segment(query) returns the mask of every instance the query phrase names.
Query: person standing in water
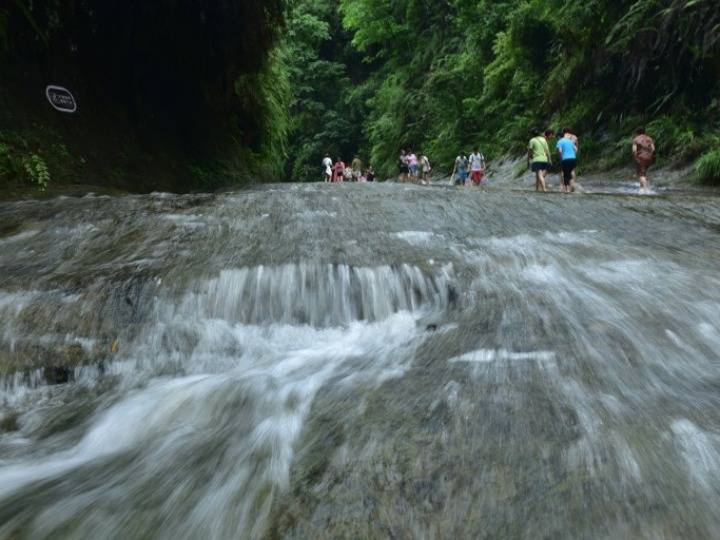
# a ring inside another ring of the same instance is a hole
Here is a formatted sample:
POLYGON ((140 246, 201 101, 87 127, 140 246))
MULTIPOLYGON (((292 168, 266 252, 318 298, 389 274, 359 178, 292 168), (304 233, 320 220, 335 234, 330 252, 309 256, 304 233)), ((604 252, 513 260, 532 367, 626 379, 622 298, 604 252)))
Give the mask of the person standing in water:
POLYGON ((535 136, 529 141, 528 148, 528 161, 531 169, 535 174, 536 179, 535 186, 536 191, 546 191, 545 176, 552 163, 551 155, 548 143, 548 139, 552 137, 552 130, 545 130, 544 135, 538 129, 533 132, 535 136))
POLYGON ((366 178, 368 182, 374 182, 375 177, 375 173, 373 168, 371 164, 366 173, 366 178))
POLYGON ((359 181, 359 179, 362 174, 363 166, 362 162, 358 156, 355 156, 352 161, 351 164, 352 173, 355 181, 359 181))
POLYGON ((568 193, 574 190, 574 178, 577 165, 577 152, 576 145, 568 135, 570 134, 569 129, 563 129, 562 137, 557 141, 557 148, 560 155, 562 175, 561 191, 568 193))
POLYGON ((422 154, 420 159, 420 163, 422 170, 422 181, 423 185, 428 185, 430 180, 430 173, 432 169, 429 159, 426 154, 422 154))
POLYGON ((416 154, 410 149, 407 157, 408 169, 409 167, 410 181, 413 183, 417 182, 418 176, 418 159, 416 154))
POLYGON ((475 185, 480 185, 484 177, 485 169, 485 160, 484 155, 479 152, 479 148, 475 146, 474 152, 470 155, 469 159, 471 180, 475 185))
POLYGON ((400 150, 400 155, 398 159, 399 178, 399 182, 403 183, 407 181, 409 170, 406 152, 405 152, 404 148, 400 150))
MULTIPOLYGON (((565 127, 567 128, 563 128, 563 135, 572 141, 575 147, 576 159, 579 154, 579 140, 577 136, 573 134, 571 128, 565 127)), ((579 189, 577 182, 577 166, 572 172, 571 190, 574 192, 579 189)))
MULTIPOLYGON (((545 179, 546 189, 551 192, 552 188, 551 183, 552 173, 557 172, 558 174, 558 190, 565 193, 564 177, 563 170, 560 162, 556 163, 558 164, 553 163, 548 170, 546 174, 545 179)), ((561 128, 554 135, 557 141, 563 138, 563 132, 561 128)))
POLYGON ((646 193, 648 189, 647 171, 654 161, 655 149, 655 145, 653 139, 647 135, 645 129, 641 127, 635 130, 635 136, 632 143, 632 152, 634 160, 636 164, 636 171, 639 178, 640 186, 640 193, 646 193))
POLYGON ((328 154, 326 154, 322 162, 323 170, 324 182, 331 182, 333 170, 332 169, 333 165, 332 160, 328 154))
POLYGON ((336 162, 333 168, 334 175, 333 176, 333 182, 337 183, 339 182, 343 182, 343 178, 345 170, 345 164, 342 160, 342 158, 338 157, 336 162))
POLYGON ((467 180, 467 174, 468 160, 464 152, 461 152, 456 158, 454 165, 452 176, 457 175, 457 179, 455 180, 455 184, 464 186, 467 180))

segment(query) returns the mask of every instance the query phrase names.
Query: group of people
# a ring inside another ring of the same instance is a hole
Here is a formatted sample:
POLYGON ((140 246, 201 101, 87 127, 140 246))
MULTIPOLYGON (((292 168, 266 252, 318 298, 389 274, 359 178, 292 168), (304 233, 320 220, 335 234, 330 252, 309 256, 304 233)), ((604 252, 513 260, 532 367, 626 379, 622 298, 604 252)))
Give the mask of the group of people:
MULTIPOLYGON (((527 151, 528 166, 535 175, 535 191, 547 191, 547 174, 553 165, 553 155, 550 149, 550 143, 555 137, 560 173, 560 191, 567 193, 574 192, 577 187, 577 172, 579 148, 579 139, 570 128, 563 128, 556 133, 549 129, 544 130, 536 129, 528 144, 527 151)), ((327 154, 322 163, 325 182, 341 182, 345 181, 372 182, 376 179, 372 165, 365 169, 361 160, 356 155, 348 167, 340 157, 334 162, 327 154)), ((485 178, 486 164, 484 156, 476 146, 469 156, 462 152, 456 157, 450 181, 457 185, 480 185, 485 178)), ((419 158, 411 149, 401 149, 398 159, 399 182, 403 183, 407 182, 429 184, 432 167, 427 155, 421 154, 419 158)), ((655 144, 652 138, 648 136, 644 128, 637 128, 632 143, 632 153, 642 193, 648 191, 647 170, 654 161, 655 151, 655 144)))
MULTIPOLYGON (((547 191, 546 176, 552 166, 553 162, 549 144, 553 136, 557 137, 556 148, 559 156, 561 178, 560 187, 563 192, 569 193, 576 191, 579 144, 578 137, 568 128, 564 128, 555 134, 552 130, 535 130, 527 148, 528 165, 535 174, 535 191, 547 191)), ((653 139, 648 136, 644 128, 641 127, 635 130, 635 135, 632 142, 632 153, 636 166, 636 171, 640 184, 640 192, 644 193, 648 191, 647 170, 654 161, 655 147, 653 139)))
POLYGON ((415 183, 419 183, 423 185, 429 184, 432 167, 427 154, 421 154, 419 158, 411 149, 401 149, 400 154, 398 158, 399 182, 404 183, 408 182, 415 183))
POLYGON ((373 182, 375 179, 375 172, 371 165, 366 169, 363 168, 363 163, 356 155, 348 167, 339 156, 334 163, 327 153, 322 162, 324 182, 335 183, 347 181, 366 182, 373 182))
POLYGON ((484 155, 476 147, 472 153, 468 156, 462 151, 455 159, 452 175, 451 173, 451 181, 456 185, 480 185, 483 181, 485 177, 486 164, 484 155))
POLYGON ((553 137, 557 135, 556 147, 558 152, 561 169, 561 192, 573 192, 576 188, 576 180, 577 158, 579 150, 579 141, 569 128, 564 128, 556 134, 548 128, 543 132, 535 130, 528 144, 527 155, 529 167, 535 175, 535 191, 547 191, 546 174, 553 164, 553 160, 549 145, 553 137))

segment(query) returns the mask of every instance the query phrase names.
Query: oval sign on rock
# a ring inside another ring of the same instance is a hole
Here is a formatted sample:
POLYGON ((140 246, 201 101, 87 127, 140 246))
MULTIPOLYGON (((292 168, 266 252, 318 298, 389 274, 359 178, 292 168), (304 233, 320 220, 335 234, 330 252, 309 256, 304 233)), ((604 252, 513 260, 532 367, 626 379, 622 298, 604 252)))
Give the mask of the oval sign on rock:
POLYGON ((74 113, 77 109, 76 101, 70 91, 62 87, 51 85, 46 87, 46 95, 48 100, 53 107, 59 111, 69 113, 74 113))

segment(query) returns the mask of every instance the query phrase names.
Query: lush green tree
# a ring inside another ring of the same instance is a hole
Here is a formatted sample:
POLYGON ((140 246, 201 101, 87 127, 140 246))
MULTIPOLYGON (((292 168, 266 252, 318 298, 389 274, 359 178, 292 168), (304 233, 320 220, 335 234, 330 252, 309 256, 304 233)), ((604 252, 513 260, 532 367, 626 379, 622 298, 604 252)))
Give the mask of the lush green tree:
POLYGON ((334 158, 342 156, 347 162, 356 154, 364 152, 363 122, 366 103, 362 82, 369 68, 361 63, 361 55, 350 45, 350 36, 342 26, 336 0, 299 0, 289 17, 282 52, 292 91, 291 120, 286 168, 286 177, 296 181, 312 181, 321 179, 321 162, 326 152, 334 158))
MULTIPOLYGON (((268 178, 308 181, 321 179, 320 161, 326 152, 349 161, 357 153, 384 175, 395 175, 398 150, 406 146, 428 154, 438 170, 449 170, 456 152, 479 146, 488 157, 521 153, 531 127, 570 125, 583 139, 583 164, 613 165, 613 160, 586 158, 612 155, 625 160, 626 152, 617 151, 637 124, 644 123, 657 138, 660 155, 689 161, 716 148, 720 127, 720 4, 715 0, 219 0, 208 2, 129 2, 13 0, 0 7, 0 65, 15 97, 34 94, 19 81, 39 82, 62 72, 100 112, 113 107, 112 121, 135 131, 139 145, 155 158, 172 146, 192 173, 209 187, 219 178, 234 182, 243 167, 268 178)), ((6 170, 27 170, 31 151, 16 155, 15 148, 37 146, 28 136, 24 145, 5 139, 6 170)), ((714 171, 714 153, 703 161, 704 178, 714 171)), ((40 108, 28 101, 28 112, 40 108)))
POLYGON ((589 0, 581 3, 568 0, 463 1, 441 0, 339 0, 345 26, 353 32, 353 44, 377 65, 367 83, 373 86, 365 128, 373 158, 387 174, 393 172, 395 155, 399 145, 410 145, 428 152, 449 169, 455 151, 478 144, 490 155, 521 151, 531 127, 570 125, 586 138, 585 155, 614 149, 614 142, 638 123, 647 122, 668 140, 663 145, 672 153, 689 146, 695 154, 710 146, 713 139, 704 132, 718 129, 718 81, 720 77, 720 4, 709 0, 589 0))

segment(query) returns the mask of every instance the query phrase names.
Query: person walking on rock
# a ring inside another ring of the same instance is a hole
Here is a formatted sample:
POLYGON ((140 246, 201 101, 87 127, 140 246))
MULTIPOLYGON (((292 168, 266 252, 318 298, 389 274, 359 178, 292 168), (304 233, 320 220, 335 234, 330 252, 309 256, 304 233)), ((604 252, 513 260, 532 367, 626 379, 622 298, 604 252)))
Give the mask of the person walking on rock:
POLYGON ((475 147, 474 152, 469 156, 470 172, 470 178, 474 185, 481 185, 485 172, 485 160, 484 155, 479 152, 479 148, 475 147))
POLYGON ((344 173, 346 168, 345 164, 342 160, 342 158, 338 157, 336 163, 334 164, 333 171, 334 175, 333 176, 333 182, 337 183, 339 182, 343 182, 344 173))
POLYGON ((322 162, 324 182, 331 182, 333 173, 333 164, 332 160, 327 153, 322 162))
POLYGON ((363 166, 362 162, 358 156, 355 156, 351 163, 351 167, 354 180, 358 182, 360 177, 362 174, 363 166))
MULTIPOLYGON (((566 127, 567 128, 563 128, 563 135, 574 143, 575 149, 576 157, 579 156, 579 138, 574 134, 570 128, 566 127)), ((574 192, 579 190, 580 188, 577 182, 577 167, 573 170, 572 175, 571 190, 574 192)))
POLYGON ((568 193, 574 190, 574 184, 575 172, 577 165, 577 149, 573 140, 569 137, 570 133, 568 129, 564 129, 562 136, 557 143, 557 148, 560 156, 562 173, 561 191, 568 193))
POLYGON ((422 185, 428 185, 430 180, 430 173, 432 169, 429 159, 426 154, 422 154, 420 160, 422 171, 422 185))
POLYGON ((529 141, 528 148, 528 161, 530 166, 536 177, 535 186, 536 191, 546 191, 545 176, 552 163, 551 154, 549 148, 548 141, 552 136, 552 130, 545 130, 544 134, 541 134, 540 130, 535 130, 533 138, 529 141))
POLYGON ((648 189, 647 172, 648 168, 652 165, 655 155, 655 145, 653 139, 647 135, 645 129, 641 127, 635 130, 635 136, 632 143, 632 150, 633 158, 636 164, 636 170, 640 185, 640 193, 647 193, 648 189))
POLYGON ((416 154, 410 149, 407 157, 407 161, 409 169, 410 179, 411 183, 416 183, 418 179, 418 159, 416 154))
POLYGON ((467 180, 467 175, 468 159, 463 151, 456 157, 455 161, 453 171, 451 178, 457 174, 457 178, 455 181, 455 185, 462 185, 464 186, 467 180))
POLYGON ((406 182, 409 174, 408 159, 405 150, 401 148, 398 160, 399 182, 403 183, 406 182))

